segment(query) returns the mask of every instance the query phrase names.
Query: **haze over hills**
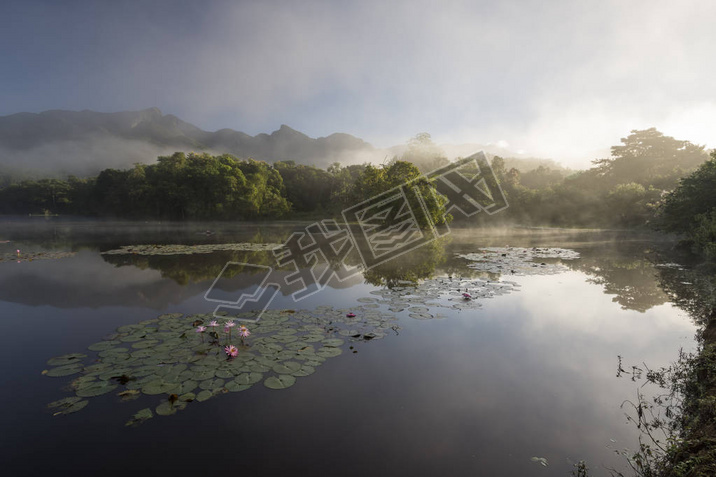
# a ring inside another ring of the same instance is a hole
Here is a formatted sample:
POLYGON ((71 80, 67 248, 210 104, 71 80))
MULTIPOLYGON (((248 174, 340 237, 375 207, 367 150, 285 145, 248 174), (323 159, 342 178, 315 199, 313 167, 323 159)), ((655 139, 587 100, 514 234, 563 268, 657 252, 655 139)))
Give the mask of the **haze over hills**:
MULTIPOLYGON (((40 113, 19 113, 0 117, 0 166, 9 171, 32 171, 36 173, 90 175, 107 168, 126 168, 135 163, 153 163, 158 156, 171 154, 176 151, 191 151, 218 154, 228 153, 240 158, 252 158, 269 162, 292 160, 298 163, 324 168, 336 161, 344 165, 368 162, 380 162, 404 152, 404 145, 381 150, 350 134, 336 133, 326 137, 312 138, 285 125, 272 133, 253 136, 230 129, 223 129, 213 132, 205 131, 172 115, 164 115, 157 107, 138 111, 103 113, 86 110, 80 111, 51 110, 40 113)), ((446 156, 452 159, 464 150, 472 153, 482 149, 505 156, 517 155, 506 149, 495 150, 477 144, 467 147, 445 147, 446 156)))

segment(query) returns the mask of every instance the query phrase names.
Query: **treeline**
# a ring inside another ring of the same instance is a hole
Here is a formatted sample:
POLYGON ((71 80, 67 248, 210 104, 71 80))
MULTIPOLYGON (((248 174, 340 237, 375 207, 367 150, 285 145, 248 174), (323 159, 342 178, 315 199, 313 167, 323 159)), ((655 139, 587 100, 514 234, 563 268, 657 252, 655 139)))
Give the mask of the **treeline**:
POLYGON ((693 171, 709 158, 703 146, 695 145, 687 141, 677 140, 652 128, 645 130, 637 130, 621 140, 622 144, 611 148, 611 158, 594 160, 592 168, 563 177, 548 168, 539 168, 524 174, 515 169, 505 170, 503 162, 497 158, 493 162, 493 167, 508 198, 510 207, 505 215, 513 222, 532 225, 625 228, 653 225, 658 217, 666 195, 677 187, 682 178, 693 171))
MULTIPOLYGON (((344 167, 337 163, 325 170, 310 166, 298 165, 292 161, 280 162, 270 165, 261 161, 238 159, 230 155, 187 154, 179 152, 169 156, 159 157, 156 164, 146 165, 138 164, 127 170, 107 169, 92 178, 25 180, 0 189, 0 214, 15 215, 75 215, 137 219, 196 220, 241 220, 272 219, 293 216, 296 212, 323 216, 336 214, 345 208, 367 199, 376 194, 422 176, 416 165, 397 160, 386 167, 356 165, 344 167)), ((435 218, 443 215, 442 203, 428 204, 435 218)), ((424 182, 421 187, 430 187, 424 182)))
MULTIPOLYGON (((325 170, 288 161, 272 164, 251 160, 241 160, 229 155, 190 154, 178 153, 160 158, 152 165, 138 165, 126 170, 106 169, 93 178, 25 180, 0 189, 0 214, 53 214, 142 219, 198 220, 251 220, 302 216, 314 218, 336 216, 344 209, 449 163, 427 133, 421 133, 409 141, 406 152, 383 166, 355 165, 344 167, 337 163, 325 170)), ((634 131, 611 149, 611 157, 593 161, 593 168, 573 173, 542 166, 526 171, 507 167, 499 156, 492 159, 492 168, 508 200, 509 208, 495 216, 481 215, 475 220, 540 226, 622 228, 655 226, 667 231, 686 234, 700 249, 716 255, 716 166, 703 147, 667 136, 652 128, 634 131)), ((428 206, 437 221, 445 211, 440 199, 428 206)), ((431 187, 423 180, 420 187, 431 187)))

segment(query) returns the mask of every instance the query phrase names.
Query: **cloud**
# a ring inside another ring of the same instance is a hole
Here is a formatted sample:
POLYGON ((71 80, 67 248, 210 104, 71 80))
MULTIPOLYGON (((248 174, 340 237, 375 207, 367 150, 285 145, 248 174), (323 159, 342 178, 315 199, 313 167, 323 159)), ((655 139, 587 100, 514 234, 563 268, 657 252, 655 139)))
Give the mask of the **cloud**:
POLYGON ((66 109, 125 110, 157 106, 207 130, 229 127, 252 134, 271 131, 283 122, 316 138, 338 131, 355 134, 381 148, 400 143, 424 130, 438 142, 494 143, 502 139, 531 155, 554 157, 573 165, 583 165, 636 128, 653 126, 679 137, 716 147, 716 140, 704 124, 714 124, 711 78, 716 77, 716 61, 711 51, 716 35, 710 20, 716 13, 716 4, 696 1, 560 2, 445 2, 437 6, 426 1, 396 2, 209 2, 200 9, 188 2, 126 3, 89 8, 74 3, 72 8, 42 7, 59 20, 40 22, 16 21, 0 39, 25 38, 37 33, 33 42, 16 42, 16 65, 0 77, 5 113, 61 107, 66 109), (53 71, 42 76, 43 63, 53 71), (34 60, 29 67, 18 58, 34 60))
POLYGON ((85 138, 80 141, 63 141, 42 145, 26 150, 20 150, 0 148, 0 165, 18 170, 41 171, 45 174, 49 172, 62 175, 67 174, 82 176, 94 175, 107 168, 116 168, 120 169, 130 167, 135 163, 152 163, 161 155, 170 155, 177 149, 155 146, 148 142, 125 139, 108 136, 85 138))

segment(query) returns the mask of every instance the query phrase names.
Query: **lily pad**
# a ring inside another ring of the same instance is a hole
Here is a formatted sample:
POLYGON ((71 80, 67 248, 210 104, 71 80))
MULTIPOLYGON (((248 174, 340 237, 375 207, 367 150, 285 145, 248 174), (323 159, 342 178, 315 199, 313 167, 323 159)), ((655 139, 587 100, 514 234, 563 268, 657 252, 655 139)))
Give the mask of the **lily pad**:
POLYGON ((291 361, 287 361, 282 363, 274 365, 272 369, 274 373, 281 374, 292 374, 296 372, 301 368, 301 364, 296 362, 291 361))
POLYGON ((291 373, 294 376, 301 377, 308 376, 314 373, 315 371, 315 367, 306 365, 303 365, 297 370, 291 373))
POLYGON ((237 380, 232 380, 228 382, 227 382, 225 386, 226 389, 231 392, 237 392, 246 390, 252 387, 252 385, 250 384, 241 384, 236 381, 237 380))
POLYGON ((176 413, 177 409, 171 402, 165 401, 158 405, 155 410, 156 414, 162 416, 167 416, 176 413))
POLYGON ((245 373, 241 374, 234 379, 239 384, 245 385, 254 384, 262 380, 263 378, 263 374, 254 372, 249 373, 245 373))
POLYGON ((150 408, 144 408, 133 415, 133 416, 124 426, 137 426, 143 423, 149 419, 153 418, 153 414, 150 408))
POLYGON ((268 378, 263 382, 265 386, 271 389, 284 389, 289 387, 296 383, 296 377, 289 375, 280 375, 278 376, 272 376, 268 378))
POLYGON ((88 349, 92 351, 103 351, 112 348, 121 342, 117 340, 111 340, 109 341, 103 341, 95 343, 89 346, 88 349))
POLYGON ((329 338, 331 339, 326 339, 322 341, 323 346, 334 347, 338 347, 343 345, 344 344, 344 340, 337 338, 329 338))
POLYGON ((146 339, 132 344, 132 348, 137 349, 143 349, 152 347, 157 345, 161 342, 159 340, 151 339, 146 339))
POLYGON ((145 385, 141 389, 144 394, 151 395, 168 394, 173 393, 180 389, 180 385, 173 383, 168 383, 162 380, 155 380, 145 385))
POLYGON ((196 401, 198 402, 202 402, 207 400, 213 397, 213 393, 211 391, 207 390, 202 390, 196 397, 196 401))
POLYGON ((225 381, 222 379, 211 379, 203 381, 199 385, 199 387, 204 390, 211 390, 215 391, 221 389, 224 385, 225 381))
POLYGON ((78 397, 68 397, 48 404, 48 408, 60 409, 52 415, 64 415, 73 413, 79 411, 85 407, 86 407, 89 402, 78 397))
POLYGON ((339 355, 343 352, 341 348, 329 347, 322 347, 316 351, 316 355, 320 357, 327 358, 335 357, 339 355))
POLYGON ((64 366, 79 363, 82 359, 87 357, 87 355, 79 353, 72 353, 52 358, 47 361, 47 364, 51 366, 64 366))
POLYGON ((111 381, 103 381, 99 380, 87 385, 76 391, 76 395, 80 397, 92 397, 102 395, 111 392, 119 386, 111 381))
POLYGON ((52 377, 60 377, 67 376, 78 373, 83 370, 83 366, 80 364, 72 364, 74 365, 69 365, 53 368, 47 371, 45 375, 52 377))

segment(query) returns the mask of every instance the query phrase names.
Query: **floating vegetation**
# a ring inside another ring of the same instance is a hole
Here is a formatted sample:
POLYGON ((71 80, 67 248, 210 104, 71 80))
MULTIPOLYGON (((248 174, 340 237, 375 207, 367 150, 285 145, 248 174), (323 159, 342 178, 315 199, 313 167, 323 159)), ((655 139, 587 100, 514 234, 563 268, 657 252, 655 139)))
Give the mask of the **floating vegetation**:
POLYGON ((283 244, 271 243, 230 243, 228 244, 209 244, 187 245, 178 244, 162 245, 130 245, 107 251, 101 253, 105 255, 169 255, 192 254, 207 254, 220 251, 269 251, 281 247, 283 244))
POLYGON ((457 255, 472 262, 468 267, 477 270, 494 274, 519 275, 551 274, 560 273, 569 269, 563 265, 553 260, 574 260, 579 258, 579 253, 572 250, 557 248, 487 247, 475 253, 457 255), (548 259, 549 263, 544 261, 548 259))
POLYGON ((416 285, 387 288, 371 291, 372 295, 378 295, 381 299, 368 298, 360 299, 361 303, 370 303, 363 307, 372 307, 382 305, 388 305, 388 310, 395 313, 407 311, 409 317, 418 320, 441 319, 447 316, 434 311, 435 308, 462 309, 475 309, 480 307, 479 299, 485 299, 509 293, 519 288, 519 284, 511 281, 494 281, 479 279, 469 279, 445 277, 433 278, 416 285), (466 300, 464 294, 470 294, 470 299, 466 300))
MULTIPOLYGON (((69 385, 76 395, 50 404, 61 410, 55 414, 67 414, 80 410, 89 402, 85 399, 114 393, 123 401, 138 399, 143 395, 161 397, 153 408, 143 409, 128 420, 127 425, 136 426, 156 415, 165 416, 174 414, 193 402, 202 402, 224 393, 244 391, 261 382, 268 389, 281 390, 293 386, 298 378, 312 375, 325 360, 341 355, 346 342, 366 341, 383 337, 395 327, 395 317, 370 307, 351 308, 357 318, 346 318, 347 310, 323 306, 311 311, 268 311, 263 314, 260 322, 250 324, 252 331, 243 333, 240 325, 234 334, 234 342, 230 344, 231 317, 217 323, 211 314, 184 316, 180 314, 167 314, 135 324, 121 326, 105 340, 87 347, 97 356, 75 353, 52 358, 47 363, 53 367, 42 372, 45 376, 58 377, 78 375, 69 385), (212 331, 195 332, 199 326, 208 326, 212 331)), ((236 316, 245 318, 252 313, 244 313, 236 316)))
MULTIPOLYGON (((260 383, 267 389, 283 390, 295 385, 299 378, 309 376, 326 360, 342 355, 347 345, 383 338, 391 331, 398 333, 396 313, 404 312, 411 319, 424 320, 447 318, 435 309, 475 309, 480 307, 480 300, 506 294, 519 289, 519 284, 512 281, 497 281, 481 278, 439 277, 417 283, 407 282, 371 291, 372 296, 359 298, 358 305, 345 310, 321 305, 312 310, 273 310, 264 312, 259 321, 247 326, 236 326, 233 319, 256 320, 257 316, 253 311, 217 320, 212 314, 183 315, 179 313, 167 314, 135 324, 121 326, 104 340, 87 346, 93 357, 80 353, 67 354, 48 360, 49 369, 42 372, 49 377, 75 376, 70 385, 76 396, 52 403, 61 409, 57 414, 67 414, 81 409, 88 402, 82 399, 115 393, 123 402, 157 395, 159 401, 151 408, 143 409, 128 420, 127 425, 139 425, 155 415, 168 416, 186 408, 189 403, 205 401, 221 394, 245 391, 260 383)), ((507 269, 516 274, 556 273, 564 268, 558 263, 533 262, 549 259, 577 259, 578 253, 562 249, 492 248, 462 256, 480 270, 502 273, 507 269)), ((126 253, 135 248, 125 247, 126 253)), ((353 345, 348 349, 356 353, 353 345)))
MULTIPOLYGON (((398 286, 372 291, 371 294, 378 295, 381 299, 363 298, 357 300, 367 307, 387 305, 390 312, 407 311, 410 318, 424 320, 446 318, 443 314, 437 313, 433 309, 448 308, 461 310, 480 308, 480 301, 513 292, 521 286, 517 283, 509 280, 493 280, 477 278, 447 277, 438 277, 415 283, 403 281, 398 286)), ((556 248, 525 248, 506 247, 482 249, 478 252, 458 256, 471 262, 468 267, 492 274, 526 275, 559 273, 569 269, 559 263, 554 263, 554 259, 571 260, 578 259, 580 254, 571 250, 556 248), (542 261, 551 259, 552 263, 542 261)))
POLYGON ((47 404, 48 408, 53 409, 58 409, 54 414, 55 416, 60 415, 64 415, 73 413, 78 411, 84 408, 89 402, 79 397, 69 397, 47 404))
POLYGON ((144 408, 136 413, 125 425, 128 426, 135 426, 139 425, 143 423, 147 420, 153 418, 153 414, 152 410, 148 408, 144 408))
POLYGON ((0 263, 5 262, 30 262, 38 260, 50 260, 67 258, 75 256, 76 252, 66 252, 33 252, 7 253, 0 253, 0 263))

